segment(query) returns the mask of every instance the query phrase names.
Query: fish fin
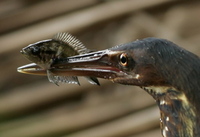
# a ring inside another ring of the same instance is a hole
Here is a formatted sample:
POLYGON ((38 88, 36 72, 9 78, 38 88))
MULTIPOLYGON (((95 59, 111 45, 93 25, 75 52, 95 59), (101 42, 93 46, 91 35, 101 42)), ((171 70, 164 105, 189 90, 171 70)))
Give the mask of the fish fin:
POLYGON ((75 76, 59 76, 55 75, 49 70, 47 70, 47 72, 48 80, 53 83, 57 85, 58 86, 59 86, 58 83, 65 83, 72 84, 76 84, 80 85, 78 78, 75 76))
POLYGON ((47 70, 47 75, 49 82, 56 84, 58 86, 59 86, 58 83, 58 82, 55 77, 53 73, 49 70, 47 70))
POLYGON ((90 51, 81 43, 83 42, 81 42, 75 37, 68 33, 64 32, 59 32, 61 33, 57 33, 53 38, 55 40, 61 41, 65 43, 71 47, 79 53, 77 54, 82 54, 87 53, 90 51))
POLYGON ((56 78, 58 82, 72 84, 76 84, 80 85, 78 78, 75 76, 55 76, 55 78, 56 78))
POLYGON ((96 85, 100 85, 100 84, 97 78, 95 77, 85 77, 88 81, 90 83, 96 85))

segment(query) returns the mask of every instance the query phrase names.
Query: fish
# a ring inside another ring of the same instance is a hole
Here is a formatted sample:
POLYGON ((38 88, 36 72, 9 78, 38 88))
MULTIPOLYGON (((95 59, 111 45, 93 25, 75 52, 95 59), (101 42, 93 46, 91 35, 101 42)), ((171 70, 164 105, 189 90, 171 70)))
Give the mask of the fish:
MULTIPOLYGON (((78 84, 80 85, 78 78, 75 76, 60 76, 56 75, 51 72, 51 65, 53 64, 55 60, 69 57, 71 56, 83 54, 91 52, 91 50, 87 49, 77 38, 68 33, 64 32, 60 32, 53 36, 53 38, 36 42, 37 43, 30 44, 26 47, 22 48, 22 50, 20 51, 22 55, 30 61, 36 64, 47 71, 47 76, 49 81, 57 85, 58 85, 59 82, 64 83, 74 84, 78 84)), ((100 85, 98 79, 95 77, 86 77, 88 81, 92 84, 100 85)))

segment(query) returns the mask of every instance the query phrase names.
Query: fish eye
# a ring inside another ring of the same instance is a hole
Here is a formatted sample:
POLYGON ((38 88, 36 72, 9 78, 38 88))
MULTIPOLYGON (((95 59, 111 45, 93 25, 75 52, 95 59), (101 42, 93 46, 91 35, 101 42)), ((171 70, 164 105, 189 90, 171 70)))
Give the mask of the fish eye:
POLYGON ((36 47, 32 47, 31 49, 33 50, 31 50, 33 55, 35 55, 39 54, 40 50, 40 49, 36 47))
POLYGON ((127 55, 124 53, 121 54, 119 60, 120 58, 120 64, 123 66, 127 66, 128 62, 127 55))

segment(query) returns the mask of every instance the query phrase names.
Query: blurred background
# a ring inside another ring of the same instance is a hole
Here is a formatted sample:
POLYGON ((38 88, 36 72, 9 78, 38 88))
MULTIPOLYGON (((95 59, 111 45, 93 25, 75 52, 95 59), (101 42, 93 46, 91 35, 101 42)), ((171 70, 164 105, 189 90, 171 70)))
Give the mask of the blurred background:
POLYGON ((150 0, 49 0, 0 0, 0 71, 1 75, 0 80, 0 137, 151 137, 161 137, 159 122, 159 112, 154 100, 144 91, 139 88, 132 86, 127 86, 116 84, 106 80, 100 80, 101 86, 91 85, 84 79, 80 78, 81 86, 70 84, 61 84, 57 86, 49 82, 47 77, 21 74, 16 71, 18 67, 30 63, 18 52, 24 47, 31 43, 50 38, 58 32, 68 32, 74 35, 84 43, 89 49, 96 50, 100 50, 124 43, 147 37, 154 37, 165 38, 200 56, 200 49, 199 45, 200 41, 200 1, 150 0))

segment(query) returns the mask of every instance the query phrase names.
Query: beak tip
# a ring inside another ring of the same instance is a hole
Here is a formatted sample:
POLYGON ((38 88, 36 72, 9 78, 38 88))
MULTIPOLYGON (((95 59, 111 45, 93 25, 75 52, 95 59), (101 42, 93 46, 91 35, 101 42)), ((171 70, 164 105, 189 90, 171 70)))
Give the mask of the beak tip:
POLYGON ((17 70, 17 72, 22 73, 24 72, 22 70, 21 67, 18 67, 17 70))

